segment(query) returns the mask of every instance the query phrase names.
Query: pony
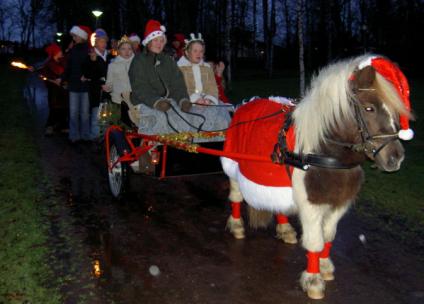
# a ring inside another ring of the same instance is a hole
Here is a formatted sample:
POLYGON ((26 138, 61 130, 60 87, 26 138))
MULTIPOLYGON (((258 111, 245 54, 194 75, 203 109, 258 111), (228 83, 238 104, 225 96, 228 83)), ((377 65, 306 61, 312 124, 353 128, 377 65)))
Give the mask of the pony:
POLYGON ((249 206, 249 221, 252 228, 267 227, 275 214, 277 237, 290 244, 297 243, 296 231, 289 223, 288 216, 297 214, 302 228, 302 245, 307 251, 307 266, 300 276, 301 287, 311 299, 322 299, 325 294, 325 281, 334 280, 335 267, 330 257, 330 250, 336 234, 337 224, 353 203, 364 180, 364 173, 361 164, 370 158, 380 170, 390 172, 399 170, 404 157, 404 149, 399 139, 409 140, 414 135, 408 124, 412 116, 409 103, 409 87, 405 76, 395 64, 385 57, 368 54, 330 64, 322 69, 312 80, 309 89, 297 105, 292 107, 270 99, 257 99, 240 106, 235 113, 226 135, 223 151, 234 158, 222 156, 221 161, 224 173, 229 177, 230 185, 229 197, 232 211, 226 226, 237 240, 245 237, 244 224, 241 215, 241 203, 243 199, 249 206), (243 154, 267 158, 268 162, 233 156, 243 154))

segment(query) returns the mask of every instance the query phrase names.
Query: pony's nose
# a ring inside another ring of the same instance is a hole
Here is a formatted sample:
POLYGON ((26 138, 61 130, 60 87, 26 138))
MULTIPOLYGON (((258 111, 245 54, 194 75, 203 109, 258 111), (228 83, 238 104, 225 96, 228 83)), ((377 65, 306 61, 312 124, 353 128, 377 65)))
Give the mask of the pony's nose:
POLYGON ((388 161, 387 163, 387 167, 390 168, 390 171, 396 171, 400 169, 401 161, 401 157, 397 157, 393 155, 391 156, 390 156, 388 161))

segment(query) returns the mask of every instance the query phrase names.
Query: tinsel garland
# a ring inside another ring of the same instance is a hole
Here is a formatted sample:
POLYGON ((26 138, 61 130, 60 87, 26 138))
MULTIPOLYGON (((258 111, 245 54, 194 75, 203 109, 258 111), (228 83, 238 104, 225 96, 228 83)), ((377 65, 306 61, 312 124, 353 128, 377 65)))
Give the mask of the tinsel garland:
POLYGON ((193 144, 192 141, 194 139, 207 139, 215 137, 225 137, 225 132, 221 131, 219 132, 189 132, 173 133, 158 135, 159 142, 191 153, 197 153, 198 144, 193 144))

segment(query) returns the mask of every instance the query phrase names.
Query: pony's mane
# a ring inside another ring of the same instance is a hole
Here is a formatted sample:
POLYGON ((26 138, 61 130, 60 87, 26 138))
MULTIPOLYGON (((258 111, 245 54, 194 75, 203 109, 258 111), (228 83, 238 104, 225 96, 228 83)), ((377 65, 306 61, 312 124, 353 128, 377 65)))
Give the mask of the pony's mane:
MULTIPOLYGON (((353 93, 349 84, 349 79, 359 64, 371 55, 368 54, 361 56, 344 60, 331 64, 319 71, 318 75, 314 76, 309 89, 293 113, 296 131, 296 151, 305 153, 312 152, 319 152, 320 145, 326 142, 326 137, 330 134, 331 130, 342 130, 347 127, 352 125, 354 119, 354 110, 350 102, 353 97, 353 93)), ((377 77, 374 86, 381 98, 393 113, 398 113, 407 114, 402 102, 397 92, 391 83, 384 79, 380 74, 376 73, 377 77)))

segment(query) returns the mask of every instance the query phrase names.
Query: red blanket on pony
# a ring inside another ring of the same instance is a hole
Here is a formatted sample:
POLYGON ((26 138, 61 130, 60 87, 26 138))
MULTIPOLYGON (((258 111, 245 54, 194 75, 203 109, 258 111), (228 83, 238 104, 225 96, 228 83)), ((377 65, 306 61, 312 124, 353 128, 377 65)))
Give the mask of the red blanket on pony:
MULTIPOLYGON (((287 113, 292 111, 293 107, 266 99, 257 99, 246 104, 237 110, 226 133, 226 139, 224 147, 224 151, 229 152, 234 152, 253 155, 269 156, 270 162, 263 162, 247 160, 242 160, 234 159, 238 162, 240 171, 244 176, 255 183, 267 186, 282 187, 291 187, 291 181, 284 165, 278 165, 271 162, 271 155, 275 145, 278 141, 278 134, 284 123, 285 119, 287 113), (270 118, 260 119, 270 115, 272 115, 270 118), (285 111, 272 116, 282 110, 285 111), (250 121, 247 123, 243 122, 250 121)), ((289 150, 293 152, 295 139, 293 125, 286 134, 287 144, 289 150)))

